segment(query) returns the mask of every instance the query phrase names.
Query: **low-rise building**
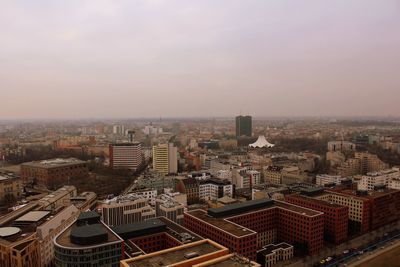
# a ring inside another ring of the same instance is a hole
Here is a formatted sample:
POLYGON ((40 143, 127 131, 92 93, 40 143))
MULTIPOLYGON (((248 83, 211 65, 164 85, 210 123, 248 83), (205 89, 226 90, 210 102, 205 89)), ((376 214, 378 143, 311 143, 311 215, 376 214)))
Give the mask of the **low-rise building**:
POLYGON ((77 190, 75 186, 69 185, 65 185, 54 191, 46 196, 42 198, 38 201, 38 205, 44 210, 52 210, 65 206, 69 206, 71 203, 71 198, 73 198, 77 196, 77 190))
POLYGON ((215 200, 224 196, 227 196, 234 197, 234 186, 227 180, 222 180, 214 178, 213 178, 205 180, 199 182, 199 197, 200 199, 205 201, 210 200, 215 200))
POLYGON ((287 261, 293 258, 294 254, 294 249, 292 245, 285 243, 281 243, 277 244, 270 244, 266 246, 264 246, 262 250, 257 251, 257 262, 261 264, 261 266, 265 267, 269 267, 281 262, 287 261))
POLYGON ((199 202, 200 198, 199 188, 199 184, 197 180, 194 178, 185 178, 177 180, 176 191, 187 195, 187 199, 188 205, 194 204, 199 202))
POLYGON ((88 176, 88 170, 86 162, 74 158, 64 159, 52 159, 39 161, 29 162, 21 164, 21 177, 24 183, 31 183, 40 187, 53 190, 58 188, 64 185, 69 183, 70 179, 75 178, 84 178, 88 176))
POLYGON ((102 217, 102 221, 106 224, 110 226, 114 226, 126 224, 143 221, 147 219, 154 218, 156 213, 154 209, 148 204, 148 200, 140 195, 132 194, 120 196, 114 198, 110 200, 103 201, 98 208, 101 212, 102 217))
POLYGON ((40 206, 35 203, 28 209, 13 211, 16 215, 10 214, 9 219, 2 224, 0 230, 0 266, 9 267, 22 267, 29 266, 34 267, 41 266, 45 267, 53 265, 53 238, 62 231, 79 215, 79 211, 75 206, 71 205, 67 207, 60 207, 53 210, 40 210, 40 206))
POLYGON ((279 166, 267 166, 264 170, 264 180, 266 183, 275 184, 282 184, 282 171, 283 167, 279 166))
POLYGON ((341 177, 343 176, 337 175, 319 174, 316 177, 316 184, 320 186, 324 186, 328 184, 334 184, 338 185, 342 183, 340 182, 346 178, 341 177))
POLYGON ((384 185, 385 186, 392 189, 400 189, 400 172, 398 168, 394 168, 390 169, 384 170, 377 172, 370 172, 365 175, 361 176, 361 177, 358 182, 358 189, 361 190, 374 190, 375 187, 384 185))
POLYGON ((174 200, 174 198, 168 195, 164 194, 159 196, 158 196, 155 202, 156 216, 159 217, 165 217, 174 222, 178 224, 183 224, 184 212, 185 206, 182 204, 174 200))
POLYGON ((12 203, 21 198, 22 194, 22 188, 23 190, 21 178, 17 174, 5 171, 0 171, 0 204, 11 203, 12 203))

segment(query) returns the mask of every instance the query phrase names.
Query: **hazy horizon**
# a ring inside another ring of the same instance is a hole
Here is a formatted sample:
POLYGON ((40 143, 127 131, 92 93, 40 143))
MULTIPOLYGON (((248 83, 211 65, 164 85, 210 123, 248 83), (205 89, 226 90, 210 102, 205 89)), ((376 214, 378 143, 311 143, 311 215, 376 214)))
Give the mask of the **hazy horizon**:
POLYGON ((400 96, 400 1, 394 1, 267 1, 208 0, 200 1, 152 0, 134 1, 5 1, 0 4, 0 23, 5 26, 0 31, 0 119, 69 119, 90 118, 94 119, 131 118, 182 118, 231 117, 241 114, 249 114, 255 117, 374 117, 400 116, 399 102, 400 96))

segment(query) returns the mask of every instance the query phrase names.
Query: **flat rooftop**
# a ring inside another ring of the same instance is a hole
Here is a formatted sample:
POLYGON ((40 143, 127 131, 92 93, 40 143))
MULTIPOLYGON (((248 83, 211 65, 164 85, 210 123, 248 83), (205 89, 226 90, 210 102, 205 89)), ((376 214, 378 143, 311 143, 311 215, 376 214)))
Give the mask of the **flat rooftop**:
POLYGON ((18 174, 14 172, 9 171, 0 169, 0 182, 3 181, 14 179, 16 179, 20 178, 19 174, 18 174))
POLYGON ((208 215, 206 211, 202 210, 193 210, 186 213, 208 223, 229 233, 235 236, 240 237, 245 236, 251 234, 256 234, 256 232, 242 226, 238 225, 223 218, 215 218, 208 215))
POLYGON ((193 258, 196 258, 217 252, 226 249, 221 246, 217 246, 213 243, 208 240, 204 240, 195 243, 191 243, 187 245, 179 246, 174 248, 161 251, 149 254, 128 260, 125 260, 126 266, 133 267, 144 267, 142 266, 151 267, 169 266, 191 259, 184 256, 192 253, 197 255, 193 258))
POLYGON ((397 192, 399 190, 391 189, 385 189, 381 191, 369 190, 367 191, 367 195, 357 195, 357 190, 345 189, 347 190, 337 190, 339 191, 331 190, 327 190, 327 193, 330 194, 335 194, 351 196, 361 198, 365 198, 363 199, 369 198, 380 197, 389 194, 397 192))
POLYGON ((141 253, 142 251, 135 243, 133 239, 159 233, 164 233, 175 239, 183 244, 184 243, 196 242, 204 239, 195 233, 172 221, 164 217, 159 217, 154 219, 150 219, 146 221, 127 225, 118 226, 112 227, 113 231, 117 233, 121 237, 125 240, 130 247, 131 253, 141 253))
POLYGON ((218 208, 214 208, 208 209, 208 215, 212 216, 213 217, 224 217, 243 213, 247 211, 268 207, 272 206, 274 203, 274 201, 269 199, 262 199, 258 200, 252 200, 241 203, 234 204, 232 205, 228 205, 218 208))
POLYGON ((19 210, 14 211, 9 214, 5 215, 4 222, 1 226, 1 229, 8 228, 16 228, 20 229, 10 234, 4 234, 0 239, 0 243, 9 245, 10 244, 21 241, 27 238, 36 233, 37 227, 41 226, 46 223, 47 223, 49 218, 58 214, 63 211, 67 207, 62 207, 57 209, 53 212, 47 211, 43 211, 31 210, 38 207, 35 203, 29 203, 24 207, 19 210))
POLYGON ((122 146, 120 147, 129 146, 137 146, 141 144, 140 142, 128 142, 124 143, 114 143, 110 145, 115 146, 122 146))
POLYGON ((192 211, 188 211, 187 214, 190 215, 227 232, 235 236, 240 237, 247 235, 257 233, 252 230, 239 225, 229 221, 229 219, 246 213, 258 211, 266 209, 271 209, 275 208, 288 210, 302 215, 311 217, 316 216, 323 215, 323 213, 321 212, 306 208, 301 207, 296 205, 281 201, 273 201, 273 204, 265 207, 260 207, 253 209, 241 211, 240 213, 232 214, 232 216, 216 217, 216 218, 209 215, 206 211, 198 209, 192 211))
POLYGON ((111 243, 114 242, 119 241, 123 241, 107 227, 102 223, 101 224, 102 229, 107 233, 107 241, 101 242, 96 244, 88 245, 79 245, 71 242, 70 235, 71 237, 71 232, 72 228, 76 226, 76 222, 71 225, 63 232, 56 237, 55 242, 58 245, 70 248, 74 248, 79 249, 87 247, 96 246, 103 244, 111 243))
POLYGON ((87 162, 74 158, 69 158, 65 159, 59 158, 55 158, 57 159, 50 159, 46 160, 29 162, 21 164, 21 166, 28 166, 40 168, 52 168, 68 166, 72 166, 78 164, 83 164, 87 162))
POLYGON ((335 203, 326 201, 316 198, 305 196, 297 194, 293 194, 295 195, 291 195, 291 197, 294 197, 306 200, 309 200, 319 204, 327 207, 338 208, 343 208, 346 206, 335 203))
POLYGON ((194 265, 194 267, 262 267, 258 263, 247 260, 249 259, 244 259, 235 255, 236 254, 231 254, 224 256, 202 263, 194 265))
POLYGON ((310 217, 315 216, 322 215, 323 213, 321 212, 306 208, 301 207, 296 205, 281 201, 275 201, 275 205, 276 207, 292 211, 303 215, 310 216, 310 217))
POLYGON ((158 217, 158 219, 167 225, 167 233, 175 237, 178 235, 180 238, 182 235, 183 234, 189 234, 192 238, 193 236, 192 242, 203 240, 203 238, 195 233, 180 225, 170 220, 165 217, 158 217))
POLYGON ((51 213, 48 211, 31 211, 29 212, 15 220, 15 222, 37 222, 44 218, 45 217, 51 213))

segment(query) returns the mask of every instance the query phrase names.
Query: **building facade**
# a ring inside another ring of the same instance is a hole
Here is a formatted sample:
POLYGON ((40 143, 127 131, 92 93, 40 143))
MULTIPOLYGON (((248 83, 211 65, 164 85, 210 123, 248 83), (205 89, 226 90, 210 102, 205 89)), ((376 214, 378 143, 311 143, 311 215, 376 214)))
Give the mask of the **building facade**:
POLYGON ((348 234, 348 220, 349 216, 348 211, 348 207, 341 205, 336 204, 323 201, 298 194, 293 194, 291 195, 286 195, 284 199, 288 202, 299 206, 308 208, 319 211, 324 213, 324 239, 335 244, 338 244, 347 240, 348 234))
POLYGON ((109 147, 110 167, 113 169, 127 169, 136 170, 142 165, 143 161, 142 151, 141 147, 141 143, 137 142, 133 142, 129 143, 110 144, 109 147))
POLYGON ((46 160, 34 162, 30 162, 21 164, 21 178, 24 183, 32 183, 40 187, 48 189, 54 190, 64 185, 69 183, 70 179, 75 178, 84 178, 88 176, 88 170, 86 162, 72 158, 67 159, 56 159, 46 160))
POLYGON ((165 175, 171 173, 177 173, 177 166, 178 162, 177 155, 177 148, 172 145, 174 144, 171 143, 167 144, 161 144, 153 146, 153 169, 157 172, 165 175))
POLYGON ((196 210, 185 213, 185 227, 195 232, 204 237, 212 239, 229 248, 231 252, 235 252, 249 259, 256 259, 256 252, 264 246, 279 241, 295 244, 295 249, 311 255, 316 254, 323 246, 323 228, 324 222, 323 213, 284 202, 263 199, 265 200, 260 200, 248 201, 244 203, 234 204, 206 211, 202 210, 196 210))
POLYGON ((247 137, 251 137, 252 135, 252 117, 250 116, 237 116, 235 120, 236 120, 236 137, 238 138, 243 136, 247 137))
POLYGON ((100 216, 93 212, 87 212, 81 214, 75 222, 54 238, 54 247, 55 267, 62 267, 91 266, 106 267, 118 267, 124 256, 124 241, 117 235, 106 225, 100 221, 100 216))
POLYGON ((102 221, 109 226, 114 226, 142 221, 155 217, 155 210, 148 204, 148 200, 141 196, 134 194, 128 194, 130 195, 119 196, 113 199, 101 203, 100 208, 102 216, 102 221))

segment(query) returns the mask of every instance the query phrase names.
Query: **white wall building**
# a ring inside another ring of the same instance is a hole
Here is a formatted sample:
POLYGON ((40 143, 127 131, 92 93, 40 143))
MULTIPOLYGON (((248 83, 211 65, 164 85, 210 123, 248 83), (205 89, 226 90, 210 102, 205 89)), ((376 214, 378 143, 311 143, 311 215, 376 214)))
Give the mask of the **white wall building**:
POLYGON ((184 215, 185 207, 184 205, 174 200, 174 198, 169 195, 165 194, 161 194, 163 195, 158 196, 156 200, 156 215, 157 217, 162 216, 167 218, 174 222, 178 223, 179 224, 183 224, 184 215))
POLYGON ((233 197, 234 193, 234 188, 232 184, 228 181, 226 179, 225 181, 217 179, 209 179, 209 180, 201 182, 199 186, 199 195, 200 199, 207 201, 208 200, 215 200, 222 197, 226 196, 233 197))
POLYGON ((142 151, 141 147, 141 143, 137 142, 133 142, 131 143, 126 143, 110 144, 109 149, 110 163, 110 167, 114 169, 131 169, 135 170, 140 167, 143 161, 142 151))
POLYGON ((154 206, 156 201, 157 195, 157 190, 153 189, 145 189, 143 190, 133 191, 132 193, 136 194, 137 195, 141 196, 147 199, 150 204, 154 206))
POLYGON ((366 175, 361 176, 361 178, 358 183, 358 189, 361 190, 373 190, 375 186, 384 185, 391 189, 400 189, 400 170, 397 168, 391 168, 393 169, 389 169, 377 172, 371 172, 366 175))
POLYGON ((134 194, 128 194, 130 195, 119 196, 111 200, 107 200, 102 203, 100 207, 102 215, 102 219, 106 224, 110 226, 114 226, 142 221, 155 217, 155 211, 152 207, 148 205, 148 200, 140 195, 134 194))
POLYGON ((322 186, 326 185, 327 184, 331 184, 333 183, 339 185, 344 178, 342 176, 338 175, 337 175, 320 174, 316 176, 316 184, 322 186))
POLYGON ((71 206, 66 207, 61 211, 52 217, 50 217, 48 221, 37 227, 36 231, 39 243, 41 256, 40 258, 41 262, 41 266, 49 266, 54 258, 54 250, 53 239, 60 233, 70 225, 78 216, 80 212, 74 205, 69 205, 71 206))

